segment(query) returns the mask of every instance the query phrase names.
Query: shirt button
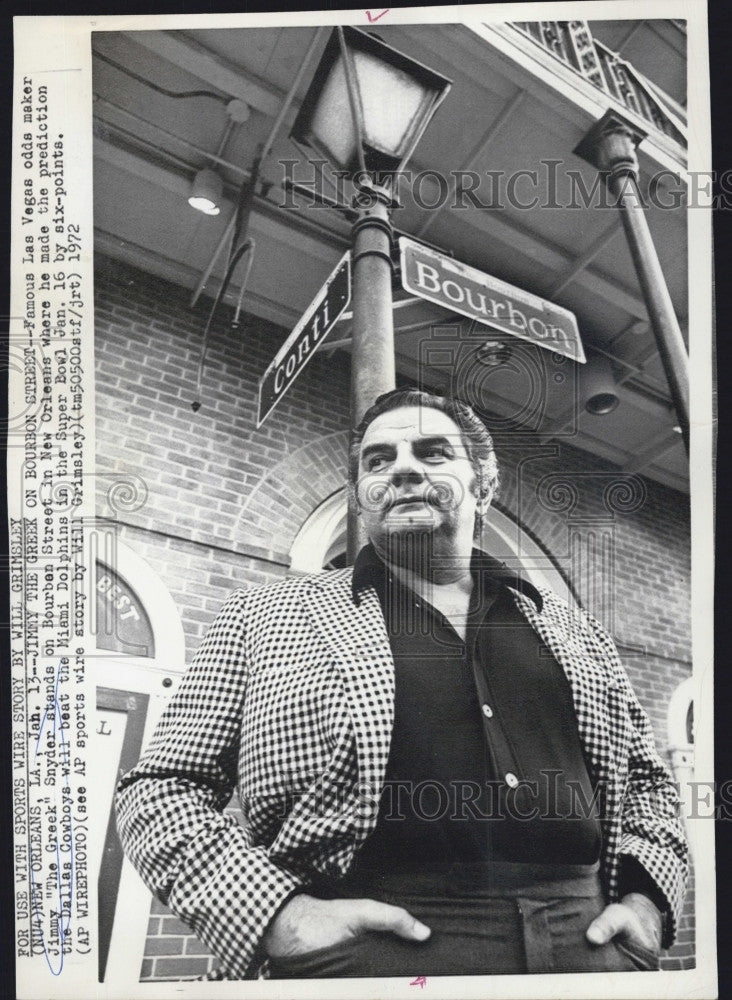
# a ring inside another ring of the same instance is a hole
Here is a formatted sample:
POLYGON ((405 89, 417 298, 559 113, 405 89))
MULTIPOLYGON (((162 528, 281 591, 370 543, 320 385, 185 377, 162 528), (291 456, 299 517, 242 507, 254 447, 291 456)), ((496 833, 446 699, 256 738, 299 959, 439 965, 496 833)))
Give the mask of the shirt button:
POLYGON ((519 783, 518 779, 514 773, 508 772, 505 776, 505 780, 507 785, 512 788, 517 787, 519 783))
POLYGON ((492 708, 486 703, 482 704, 482 709, 483 715, 487 718, 492 718, 493 714, 494 714, 492 708))

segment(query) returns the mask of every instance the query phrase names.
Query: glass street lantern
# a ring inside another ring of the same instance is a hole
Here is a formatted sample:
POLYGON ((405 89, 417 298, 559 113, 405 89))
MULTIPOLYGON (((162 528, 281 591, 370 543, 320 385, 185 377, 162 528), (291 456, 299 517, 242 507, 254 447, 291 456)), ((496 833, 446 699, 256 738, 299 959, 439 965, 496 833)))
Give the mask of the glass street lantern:
POLYGON ((350 26, 343 26, 332 33, 292 129, 293 138, 323 154, 332 165, 352 176, 359 171, 383 173, 398 170, 410 156, 435 111, 450 89, 451 81, 371 35, 350 26))

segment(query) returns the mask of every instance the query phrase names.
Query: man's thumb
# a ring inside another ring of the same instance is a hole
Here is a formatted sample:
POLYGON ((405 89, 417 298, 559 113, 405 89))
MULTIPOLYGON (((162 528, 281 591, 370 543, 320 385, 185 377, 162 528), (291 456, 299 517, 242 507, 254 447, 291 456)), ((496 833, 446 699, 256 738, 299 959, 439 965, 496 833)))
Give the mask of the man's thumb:
POLYGON ((601 914, 591 923, 586 932, 587 939, 592 943, 598 945, 604 944, 611 940, 617 935, 627 930, 627 915, 626 908, 618 904, 611 904, 605 908, 601 914))
POLYGON ((380 902, 369 900, 360 915, 363 929, 382 931, 390 931, 405 939, 422 941, 429 937, 431 929, 419 921, 403 908, 380 902))

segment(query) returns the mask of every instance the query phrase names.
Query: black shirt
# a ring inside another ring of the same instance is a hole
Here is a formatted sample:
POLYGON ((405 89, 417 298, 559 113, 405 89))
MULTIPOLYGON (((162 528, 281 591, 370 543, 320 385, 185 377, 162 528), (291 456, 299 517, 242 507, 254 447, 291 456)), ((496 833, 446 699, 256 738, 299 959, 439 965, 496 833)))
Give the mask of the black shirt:
POLYGON ((442 614, 393 577, 370 545, 361 552, 354 568, 354 600, 364 586, 374 586, 381 601, 395 665, 395 717, 385 785, 375 830, 358 855, 357 869, 373 871, 429 868, 436 863, 512 862, 590 864, 600 856, 600 823, 591 807, 592 788, 579 737, 570 687, 562 668, 518 610, 508 585, 521 590, 541 607, 540 592, 493 559, 475 549, 471 565, 474 585, 465 643, 442 614))

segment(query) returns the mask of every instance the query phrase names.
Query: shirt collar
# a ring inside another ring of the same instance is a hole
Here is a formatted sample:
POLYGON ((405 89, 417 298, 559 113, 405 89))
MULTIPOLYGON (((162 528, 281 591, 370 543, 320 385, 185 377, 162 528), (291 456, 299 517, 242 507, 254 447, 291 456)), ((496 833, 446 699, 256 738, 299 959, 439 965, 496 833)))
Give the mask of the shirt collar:
MULTIPOLYGON (((474 575, 485 574, 494 582, 518 591, 533 601, 540 614, 543 608, 543 600, 541 594, 531 582, 525 579, 517 572, 508 568, 506 564, 479 549, 473 548, 471 558, 471 571, 474 575)), ((389 574, 389 570, 372 545, 368 543, 359 553, 354 564, 352 583, 352 597, 357 606, 360 602, 360 591, 372 585, 379 593, 383 594, 389 574)))

